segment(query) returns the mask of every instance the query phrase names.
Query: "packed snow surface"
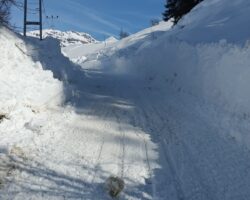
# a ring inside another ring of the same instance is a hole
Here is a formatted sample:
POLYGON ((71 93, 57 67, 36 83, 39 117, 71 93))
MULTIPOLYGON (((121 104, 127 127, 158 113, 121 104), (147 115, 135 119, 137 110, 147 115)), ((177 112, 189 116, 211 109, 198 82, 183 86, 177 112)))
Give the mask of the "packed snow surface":
POLYGON ((61 199, 78 200, 105 200, 112 199, 109 195, 105 183, 112 177, 119 177, 126 183, 119 199, 136 200, 248 200, 250 195, 250 95, 249 91, 250 79, 250 48, 249 43, 250 29, 247 29, 246 17, 249 18, 250 6, 249 0, 240 0, 228 3, 228 0, 205 0, 173 28, 171 22, 163 22, 158 25, 144 30, 120 41, 110 40, 93 44, 79 44, 63 47, 61 54, 60 40, 50 37, 41 42, 34 38, 23 39, 3 28, 0 29, 0 45, 4 47, 0 63, 0 199, 7 200, 14 199, 57 200, 61 199))

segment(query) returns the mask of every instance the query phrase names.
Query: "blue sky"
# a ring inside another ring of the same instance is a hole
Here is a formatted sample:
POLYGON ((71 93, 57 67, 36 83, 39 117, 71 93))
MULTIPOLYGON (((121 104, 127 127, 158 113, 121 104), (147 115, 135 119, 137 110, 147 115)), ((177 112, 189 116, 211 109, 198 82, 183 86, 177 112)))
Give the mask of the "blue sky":
MULTIPOLYGON (((150 20, 154 18, 158 18, 161 19, 161 13, 163 12, 165 0, 44 0, 45 11, 48 16, 54 15, 60 18, 52 20, 44 18, 44 23, 45 27, 54 27, 55 29, 80 31, 89 33, 100 40, 111 35, 116 36, 118 35, 121 28, 125 31, 130 33, 134 33, 149 26, 150 20)), ((19 10, 13 9, 12 22, 21 28, 23 21, 22 12, 19 10)), ((33 5, 29 8, 32 9, 36 7, 34 3, 39 1, 37 0, 27 0, 33 5)), ((37 15, 30 14, 29 19, 33 19, 37 15)))

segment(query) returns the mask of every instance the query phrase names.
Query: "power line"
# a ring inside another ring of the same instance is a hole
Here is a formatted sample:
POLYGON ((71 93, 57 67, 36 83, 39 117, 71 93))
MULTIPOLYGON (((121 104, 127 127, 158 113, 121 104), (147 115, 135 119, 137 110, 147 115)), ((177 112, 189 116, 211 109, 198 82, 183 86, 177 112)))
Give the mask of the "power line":
POLYGON ((52 15, 50 16, 46 16, 46 19, 50 21, 50 27, 51 29, 55 28, 55 22, 54 24, 55 20, 58 20, 59 18, 59 16, 56 16, 52 15))
POLYGON ((43 0, 42 1, 42 11, 45 17, 45 24, 52 29, 53 28, 55 28, 55 20, 58 20, 59 18, 59 16, 57 15, 49 15, 47 14, 45 5, 43 0))
MULTIPOLYGON (((42 38, 42 34, 41 27, 42 27, 46 26, 51 28, 55 28, 55 20, 58 20, 60 16, 56 15, 49 15, 47 14, 45 4, 43 0, 33 0, 35 1, 27 0, 20 0, 15 3, 15 7, 19 10, 23 12, 24 12, 24 20, 23 35, 26 36, 27 30, 37 30, 37 28, 30 27, 33 26, 39 26, 40 28, 40 39, 42 38), (39 21, 31 21, 27 18, 31 17, 34 18, 35 14, 39 16, 39 21), (42 18, 42 15, 46 17, 42 18)), ((21 27, 13 26, 13 30, 14 29, 19 31, 21 27)))
POLYGON ((44 1, 42 0, 42 10, 44 15, 46 16, 47 14, 46 13, 44 1))

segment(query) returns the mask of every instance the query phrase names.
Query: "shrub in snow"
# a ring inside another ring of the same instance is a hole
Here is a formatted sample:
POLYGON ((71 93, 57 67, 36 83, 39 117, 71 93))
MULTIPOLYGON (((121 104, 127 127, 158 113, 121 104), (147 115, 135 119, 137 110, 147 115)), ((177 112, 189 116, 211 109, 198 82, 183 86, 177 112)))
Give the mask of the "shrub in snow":
POLYGON ((124 180, 118 177, 116 177, 112 176, 108 178, 106 182, 106 187, 108 191, 110 196, 114 198, 115 197, 116 197, 121 193, 124 188, 125 184, 124 180))
POLYGON ((7 119, 7 115, 2 113, 0 113, 0 122, 1 122, 5 119, 7 119))
POLYGON ((119 34, 120 39, 121 39, 125 38, 129 36, 129 33, 124 31, 125 30, 121 30, 119 34))

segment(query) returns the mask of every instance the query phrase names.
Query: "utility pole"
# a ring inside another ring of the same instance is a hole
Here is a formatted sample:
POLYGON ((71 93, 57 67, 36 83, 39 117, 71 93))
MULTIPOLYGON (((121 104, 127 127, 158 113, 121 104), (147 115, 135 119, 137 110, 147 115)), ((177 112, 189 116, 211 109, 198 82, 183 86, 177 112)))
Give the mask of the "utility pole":
POLYGON ((24 25, 23 30, 23 34, 26 38, 26 33, 27 29, 26 29, 27 15, 27 0, 24 0, 24 25))
POLYGON ((42 40, 42 0, 39 0, 39 14, 40 28, 40 40, 42 40))
POLYGON ((42 40, 42 0, 38 0, 39 2, 38 11, 39 9, 39 21, 28 21, 27 18, 28 4, 28 0, 24 0, 24 23, 23 34, 26 38, 27 28, 28 25, 34 25, 32 26, 36 25, 39 26, 40 32, 40 40, 42 40))

